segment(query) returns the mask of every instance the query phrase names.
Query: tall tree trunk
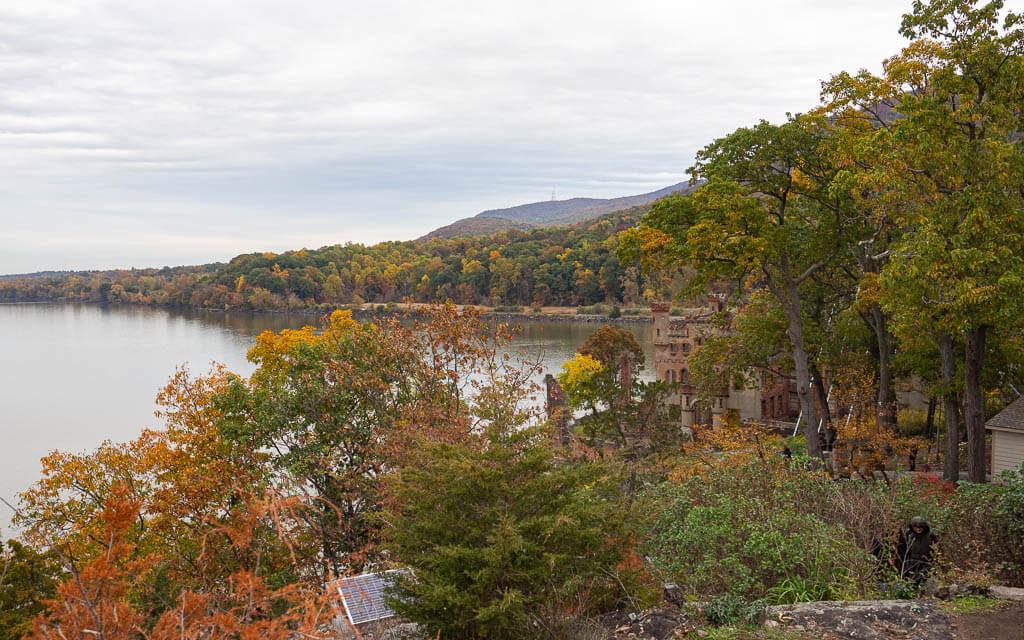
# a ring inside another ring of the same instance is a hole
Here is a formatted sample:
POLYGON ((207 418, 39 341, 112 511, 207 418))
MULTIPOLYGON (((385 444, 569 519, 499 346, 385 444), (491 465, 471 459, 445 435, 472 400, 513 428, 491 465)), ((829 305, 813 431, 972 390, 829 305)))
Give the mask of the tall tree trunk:
POLYGON ((805 436, 808 456, 822 458, 822 448, 817 429, 819 420, 810 378, 809 359, 804 341, 799 292, 794 282, 788 282, 786 299, 783 305, 789 323, 787 331, 791 343, 798 397, 800 402, 804 420, 803 428, 805 436))
POLYGON ((878 369, 877 417, 879 424, 886 426, 889 430, 894 430, 896 426, 896 405, 893 392, 893 382, 891 368, 891 358, 893 339, 892 335, 888 328, 888 317, 877 304, 873 303, 870 310, 872 321, 872 327, 875 331, 879 358, 878 369))
POLYGON ((928 404, 925 428, 925 437, 930 440, 935 434, 935 416, 937 403, 935 397, 928 397, 928 404))
POLYGON ((813 381, 812 383, 816 398, 820 409, 819 422, 822 426, 819 436, 823 436, 823 446, 830 448, 835 439, 834 430, 830 427, 832 419, 828 402, 828 393, 824 386, 823 377, 816 366, 812 366, 811 369, 813 381))
POLYGON ((986 482, 986 469, 984 411, 981 379, 984 357, 986 326, 969 328, 966 333, 965 368, 964 407, 965 424, 968 442, 968 477, 971 482, 986 482))
POLYGON ((953 389, 955 373, 955 360, 952 339, 948 333, 942 332, 939 343, 941 367, 941 379, 943 388, 942 403, 944 416, 945 434, 945 445, 943 475, 945 480, 956 482, 959 478, 959 414, 958 405, 953 389))

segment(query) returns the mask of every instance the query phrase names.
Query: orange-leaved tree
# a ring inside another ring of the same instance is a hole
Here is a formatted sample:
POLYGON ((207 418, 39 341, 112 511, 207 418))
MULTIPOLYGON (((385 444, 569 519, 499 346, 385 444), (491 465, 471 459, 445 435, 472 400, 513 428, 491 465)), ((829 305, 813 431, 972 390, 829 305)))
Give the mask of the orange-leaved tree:
POLYGON ((216 411, 209 401, 228 379, 226 371, 216 367, 208 376, 195 378, 179 370, 159 396, 160 414, 168 426, 162 431, 145 431, 135 440, 123 444, 105 443, 93 452, 84 454, 54 452, 42 460, 43 476, 35 485, 20 495, 20 508, 14 520, 24 528, 23 538, 35 549, 56 551, 69 563, 83 566, 110 553, 108 502, 114 494, 135 505, 131 522, 118 523, 117 536, 132 558, 153 557, 151 571, 139 574, 147 587, 132 586, 133 600, 146 611, 159 612, 171 606, 181 591, 219 589, 235 570, 255 571, 278 584, 293 582, 312 572, 316 554, 298 533, 297 506, 281 502, 274 512, 284 514, 244 526, 249 538, 244 548, 233 545, 225 529, 247 519, 255 496, 271 497, 266 453, 239 446, 219 436, 215 427, 216 411), (280 535, 287 528, 292 537, 280 535))
POLYGON ((889 423, 885 416, 894 412, 877 406, 873 372, 854 358, 849 358, 845 367, 837 368, 834 374, 837 404, 848 414, 836 420, 836 441, 833 452, 835 468, 847 467, 850 473, 864 474, 878 470, 884 473, 887 466, 895 462, 898 457, 915 455, 921 449, 927 446, 927 442, 919 438, 905 437, 889 423))
POLYGON ((680 457, 670 475, 671 479, 677 482, 688 478, 699 477, 724 467, 739 467, 756 460, 768 462, 782 462, 783 438, 757 422, 742 422, 731 412, 727 412, 718 424, 693 425, 691 439, 683 444, 684 455, 680 457))
MULTIPOLYGON (((141 554, 130 541, 143 505, 126 485, 118 485, 111 488, 100 514, 101 536, 106 542, 101 553, 89 560, 80 560, 62 553, 61 557, 68 577, 57 589, 56 597, 46 602, 47 610, 33 621, 33 629, 25 640, 79 639, 126 640, 144 637, 148 640, 168 640, 185 638, 224 639, 229 638, 282 640, 295 637, 316 639, 329 637, 325 630, 335 610, 317 588, 314 592, 300 583, 274 588, 256 570, 240 569, 225 578, 216 587, 202 590, 182 589, 168 605, 157 611, 148 606, 150 599, 143 595, 154 588, 154 574, 159 574, 162 564, 161 554, 141 554)), ((263 526, 268 515, 266 503, 250 502, 245 495, 245 516, 236 523, 219 527, 235 552, 252 555, 253 529, 263 526)))

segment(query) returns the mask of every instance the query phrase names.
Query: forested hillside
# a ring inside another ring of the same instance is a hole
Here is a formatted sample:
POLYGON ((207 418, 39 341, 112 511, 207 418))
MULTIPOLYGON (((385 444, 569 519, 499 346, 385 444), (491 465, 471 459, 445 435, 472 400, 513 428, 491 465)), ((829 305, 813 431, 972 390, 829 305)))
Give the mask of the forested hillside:
POLYGON ((346 244, 281 253, 255 253, 236 256, 229 263, 187 267, 86 272, 47 277, 0 280, 0 301, 86 301, 188 306, 227 309, 293 309, 342 304, 383 303, 408 299, 420 302, 451 299, 459 304, 530 305, 587 305, 603 302, 626 305, 640 301, 645 290, 661 289, 655 276, 643 277, 636 268, 622 267, 616 253, 619 232, 636 224, 649 207, 637 207, 571 226, 507 231, 480 237, 382 243, 375 245, 346 244))

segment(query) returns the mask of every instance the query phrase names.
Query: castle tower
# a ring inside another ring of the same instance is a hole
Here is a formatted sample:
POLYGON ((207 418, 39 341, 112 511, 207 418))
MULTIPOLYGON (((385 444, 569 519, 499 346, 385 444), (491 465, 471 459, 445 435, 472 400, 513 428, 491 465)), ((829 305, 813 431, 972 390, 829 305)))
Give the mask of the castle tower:
POLYGON ((668 303, 658 302, 660 303, 652 303, 650 307, 652 312, 653 320, 653 343, 656 345, 669 343, 669 315, 670 307, 668 303))

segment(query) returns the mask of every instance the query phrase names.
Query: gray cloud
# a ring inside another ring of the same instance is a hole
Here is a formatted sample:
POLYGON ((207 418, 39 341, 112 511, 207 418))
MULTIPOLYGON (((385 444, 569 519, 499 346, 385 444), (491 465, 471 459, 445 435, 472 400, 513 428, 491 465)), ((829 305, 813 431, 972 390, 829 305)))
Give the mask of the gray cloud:
POLYGON ((902 45, 896 32, 903 6, 889 0, 831 3, 791 0, 779 2, 524 2, 510 3, 430 2, 227 2, 223 0, 32 2, 6 2, 0 10, 0 220, 0 273, 45 269, 164 265, 224 260, 243 251, 410 238, 481 210, 547 198, 554 187, 559 197, 628 195, 680 181, 698 148, 736 127, 813 107, 821 80, 839 70, 876 66, 902 45))

